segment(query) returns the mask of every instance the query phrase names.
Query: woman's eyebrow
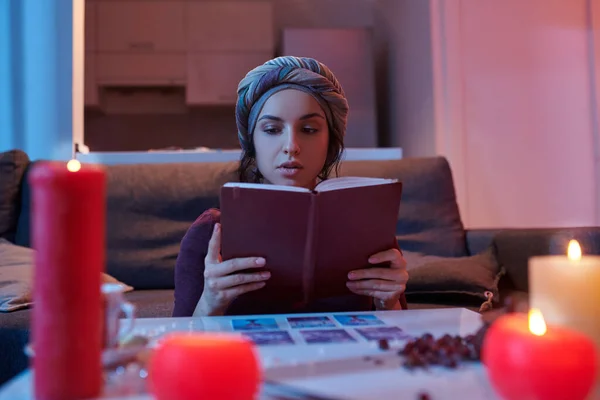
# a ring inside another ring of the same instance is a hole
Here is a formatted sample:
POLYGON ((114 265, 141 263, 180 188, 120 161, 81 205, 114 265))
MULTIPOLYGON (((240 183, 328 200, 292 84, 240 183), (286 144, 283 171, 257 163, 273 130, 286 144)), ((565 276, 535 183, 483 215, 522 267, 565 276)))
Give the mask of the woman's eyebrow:
MULTIPOLYGON (((325 117, 319 113, 311 113, 303 116, 298 119, 301 120, 306 120, 311 118, 318 117, 324 119, 325 119, 325 117)), ((258 121, 266 119, 281 122, 283 122, 283 119, 279 117, 271 115, 264 115, 258 119, 260 120, 258 121)))
POLYGON ((260 120, 267 119, 281 122, 284 121, 280 118, 275 116, 269 115, 264 115, 258 119, 260 120))
POLYGON ((311 114, 307 114, 301 117, 300 120, 304 120, 309 119, 314 117, 318 117, 324 119, 325 119, 325 117, 319 113, 309 113, 311 114))

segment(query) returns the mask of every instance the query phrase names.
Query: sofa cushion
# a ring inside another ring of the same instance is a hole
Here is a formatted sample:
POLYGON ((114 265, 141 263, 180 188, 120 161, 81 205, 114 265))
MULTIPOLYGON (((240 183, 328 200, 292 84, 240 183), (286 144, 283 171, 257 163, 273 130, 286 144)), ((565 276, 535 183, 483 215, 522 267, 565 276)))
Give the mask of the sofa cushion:
POLYGON ((490 247, 481 253, 473 256, 457 257, 443 257, 427 255, 407 251, 403 251, 407 264, 407 269, 409 273, 409 279, 406 289, 406 297, 417 296, 424 297, 428 295, 436 295, 439 300, 444 297, 451 301, 459 296, 465 299, 470 299, 483 303, 490 300, 491 305, 500 303, 500 297, 498 287, 498 283, 504 272, 496 259, 494 248, 490 247))
POLYGON ((397 228, 398 240, 402 249, 426 254, 449 257, 468 256, 465 233, 457 204, 452 175, 448 162, 442 157, 429 157, 427 158, 409 158, 397 160, 379 161, 353 161, 343 162, 340 167, 340 176, 366 176, 388 178, 396 178, 403 182, 403 194, 398 216, 397 228))
POLYGON ((20 209, 20 191, 21 181, 29 161, 27 154, 20 150, 13 150, 0 153, 0 238, 5 238, 12 241, 14 240, 17 227, 17 222, 20 209))
POLYGON ((237 163, 189 163, 173 164, 117 165, 108 167, 107 234, 107 272, 116 278, 138 289, 174 289, 174 269, 181 241, 193 221, 208 208, 218 207, 220 188, 223 184, 236 178, 237 163))
MULTIPOLYGON (((34 259, 35 251, 29 248, 16 245, 4 239, 0 238, 0 312, 12 312, 31 307, 34 303, 32 294, 33 290, 34 270, 34 259)), ((102 283, 121 283, 109 275, 102 273, 102 283)), ((132 290, 133 288, 126 286, 126 291, 132 290)))

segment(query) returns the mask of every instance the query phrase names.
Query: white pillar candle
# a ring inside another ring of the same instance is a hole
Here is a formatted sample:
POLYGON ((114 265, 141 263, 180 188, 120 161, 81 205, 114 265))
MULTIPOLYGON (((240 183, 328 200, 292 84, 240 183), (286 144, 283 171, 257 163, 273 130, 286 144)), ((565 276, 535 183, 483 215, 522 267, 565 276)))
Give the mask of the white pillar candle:
MULTIPOLYGON (((532 257, 529 261, 529 289, 530 307, 539 309, 548 323, 562 325, 579 331, 589 336, 596 344, 598 359, 600 363, 600 256, 582 255, 578 241, 572 240, 569 244, 567 254, 563 256, 558 255, 540 256, 532 257)), ((597 374, 600 380, 600 368, 597 374)))

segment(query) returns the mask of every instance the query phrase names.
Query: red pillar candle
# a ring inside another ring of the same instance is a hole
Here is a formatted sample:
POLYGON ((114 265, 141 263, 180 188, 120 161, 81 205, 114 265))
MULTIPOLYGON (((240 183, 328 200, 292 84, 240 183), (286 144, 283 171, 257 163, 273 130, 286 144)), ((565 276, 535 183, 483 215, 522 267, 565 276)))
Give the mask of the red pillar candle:
POLYGON ((203 332, 205 333, 173 333, 163 339, 151 356, 148 369, 149 390, 157 400, 169 400, 173 399, 184 400, 211 399, 227 400, 254 399, 259 392, 261 377, 260 364, 255 352, 255 345, 248 339, 232 334, 203 332))
POLYGON ((68 162, 41 162, 34 165, 29 176, 32 196, 32 246, 36 250, 34 280, 32 328, 34 390, 36 399, 47 400, 68 400, 97 397, 102 390, 101 347, 102 331, 101 290, 101 274, 104 268, 105 252, 105 173, 100 166, 82 165, 76 159, 68 162))
POLYGON ((486 333, 482 350, 482 359, 491 382, 503 399, 510 400, 583 400, 589 395, 594 383, 597 364, 594 342, 588 337, 577 331, 561 326, 545 324, 542 314, 533 308, 528 315, 521 313, 506 314, 494 322, 486 333))

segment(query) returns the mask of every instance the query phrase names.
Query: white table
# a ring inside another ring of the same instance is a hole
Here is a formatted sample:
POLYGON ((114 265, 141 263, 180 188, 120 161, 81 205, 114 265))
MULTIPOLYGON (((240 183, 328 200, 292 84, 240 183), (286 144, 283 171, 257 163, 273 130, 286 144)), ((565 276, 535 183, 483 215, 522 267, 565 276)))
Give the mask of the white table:
MULTIPOLYGON (((291 328, 286 319, 289 315, 254 316, 256 318, 274 318, 279 328, 288 331, 297 344, 257 346, 265 377, 274 379, 292 389, 313 394, 313 398, 398 400, 405 399, 417 399, 418 394, 425 390, 434 400, 453 399, 492 400, 499 399, 490 386, 483 367, 478 363, 464 363, 455 370, 438 367, 422 370, 411 371, 398 366, 402 360, 394 351, 381 351, 376 342, 368 341, 357 334, 355 327, 343 326, 333 317, 350 313, 333 314, 296 314, 292 316, 330 316, 337 326, 331 329, 345 329, 356 341, 351 343, 329 344, 307 344, 301 338, 299 329, 291 328), (377 366, 372 360, 378 358, 382 360, 377 366), (365 361, 365 356, 372 356, 370 361, 365 361)), ((410 335, 417 336, 429 332, 436 337, 446 334, 465 336, 476 332, 481 324, 480 315, 468 309, 449 309, 390 311, 367 313, 351 313, 358 315, 373 314, 387 325, 397 326, 410 335)), ((197 331, 210 331, 233 332, 232 319, 253 318, 253 316, 241 317, 173 318, 139 319, 136 324, 135 333, 148 336, 154 344, 165 334, 176 331, 192 332, 197 331)), ((31 371, 26 371, 0 390, 0 400, 31 400, 31 371)), ((401 348, 405 340, 390 341, 392 347, 401 348)), ((131 400, 150 400, 151 396, 127 397, 131 400)), ((265 393, 273 393, 267 387, 261 398, 272 399, 265 393)))

